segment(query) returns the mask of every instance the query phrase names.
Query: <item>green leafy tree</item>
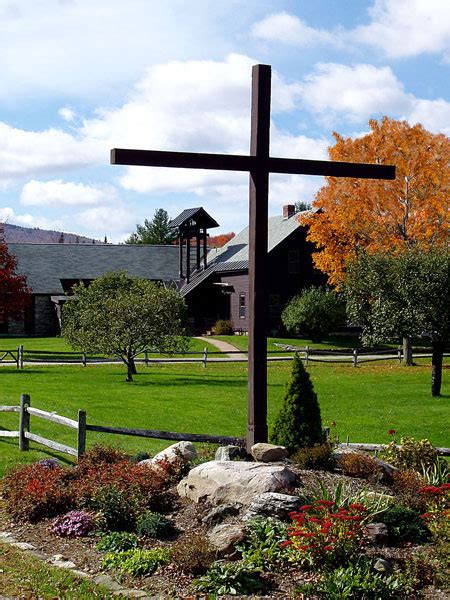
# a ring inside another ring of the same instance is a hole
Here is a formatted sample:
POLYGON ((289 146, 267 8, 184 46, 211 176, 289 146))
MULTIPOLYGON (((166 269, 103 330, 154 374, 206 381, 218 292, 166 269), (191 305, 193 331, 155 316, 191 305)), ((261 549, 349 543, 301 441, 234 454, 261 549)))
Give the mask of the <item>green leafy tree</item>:
POLYGON ((65 302, 62 312, 62 334, 73 347, 87 353, 102 353, 120 358, 127 365, 127 381, 132 381, 136 371, 134 358, 148 347, 160 352, 170 354, 177 351, 186 351, 188 339, 184 337, 184 324, 186 313, 185 303, 178 293, 159 284, 143 279, 128 276, 125 272, 118 271, 107 274, 95 280, 87 287, 81 283, 73 288, 75 295, 65 302))
POLYGON ((275 420, 270 442, 287 447, 290 455, 300 448, 313 446, 323 441, 322 424, 319 403, 310 378, 298 354, 293 359, 291 378, 287 386, 283 404, 275 420))
POLYGON ((374 254, 360 253, 357 258, 348 264, 343 288, 347 299, 347 312, 350 320, 363 326, 362 342, 367 345, 395 340, 405 337, 409 338, 421 336, 428 337, 432 344, 432 380, 431 391, 433 396, 439 396, 441 391, 443 353, 450 334, 450 254, 446 248, 427 250, 414 248, 395 255, 384 253, 374 254))
POLYGON ((335 328, 340 325, 345 324, 345 306, 339 295, 333 290, 322 287, 313 287, 309 288, 296 297, 292 298, 285 308, 282 313, 282 321, 288 332, 297 336, 301 334, 305 334, 315 342, 319 342, 335 328))
POLYGON ((163 209, 161 208, 156 210, 153 219, 150 221, 146 219, 144 221, 144 225, 138 224, 136 230, 126 241, 127 244, 139 244, 162 245, 169 245, 173 243, 176 238, 176 232, 169 227, 169 218, 168 213, 163 209))

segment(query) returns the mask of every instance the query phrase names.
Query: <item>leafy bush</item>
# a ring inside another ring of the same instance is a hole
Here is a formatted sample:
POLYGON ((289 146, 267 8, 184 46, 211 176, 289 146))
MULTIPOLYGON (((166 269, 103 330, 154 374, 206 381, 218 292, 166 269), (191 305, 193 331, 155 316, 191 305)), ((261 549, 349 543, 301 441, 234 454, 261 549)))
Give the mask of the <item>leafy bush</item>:
POLYGON ((438 460, 438 455, 435 447, 427 439, 419 440, 409 437, 402 437, 398 446, 393 442, 387 445, 383 454, 386 460, 393 465, 401 469, 413 469, 420 472, 423 467, 427 468, 435 464, 438 460))
POLYGON ((287 548, 289 561, 315 567, 337 565, 348 562, 358 554, 364 539, 364 530, 361 524, 365 516, 366 508, 360 504, 350 504, 348 508, 336 508, 333 501, 320 500, 312 504, 300 507, 299 512, 290 513, 293 523, 288 532, 288 540, 281 543, 281 548, 287 548))
POLYGON ((113 569, 125 574, 129 574, 134 576, 149 575, 153 574, 161 564, 167 564, 170 560, 170 554, 167 548, 162 547, 148 550, 142 549, 132 549, 121 552, 111 552, 106 554, 102 561, 102 569, 113 569))
POLYGON ((209 569, 205 575, 194 582, 197 591, 219 595, 231 594, 229 595, 249 595, 262 589, 264 585, 260 577, 260 570, 247 565, 243 562, 237 562, 227 563, 216 560, 209 569))
POLYGON ((73 494, 67 483, 68 470, 56 466, 51 468, 38 463, 14 468, 3 478, 3 495, 8 513, 15 519, 33 522, 60 514, 71 508, 73 504, 73 494))
POLYGON ((291 454, 303 447, 311 447, 323 441, 322 424, 318 400, 309 376, 298 354, 293 359, 291 379, 287 386, 284 400, 281 408, 276 417, 271 437, 272 442, 286 447, 291 454))
POLYGON ((344 452, 337 457, 337 466, 341 469, 344 474, 352 477, 370 479, 372 480, 377 479, 381 476, 381 470, 376 460, 369 456, 361 453, 351 452, 344 452))
POLYGON ((450 526, 449 522, 450 508, 450 484, 446 483, 439 486, 426 486, 421 489, 420 493, 424 500, 427 506, 427 512, 420 517, 426 524, 435 537, 446 541, 450 541, 450 526))
POLYGON ((164 539, 174 535, 175 529, 173 522, 158 512, 147 511, 138 517, 136 524, 136 530, 139 536, 160 539, 164 539))
POLYGON ((129 457, 126 453, 119 449, 101 444, 96 444, 83 454, 78 461, 78 469, 81 471, 89 470, 93 468, 102 468, 106 465, 122 462, 129 459, 129 457))
POLYGON ((104 529, 121 531, 122 530, 130 530, 134 528, 135 524, 135 515, 140 507, 123 490, 117 489, 113 484, 99 489, 92 499, 91 506, 101 513, 101 524, 104 529))
POLYGON ((215 559, 215 551, 211 547, 207 539, 203 536, 199 534, 192 534, 189 538, 176 541, 171 548, 171 558, 173 563, 184 573, 196 576, 204 574, 209 568, 215 559))
POLYGON ((332 444, 327 443, 322 444, 317 444, 312 447, 301 448, 291 456, 292 461, 299 467, 302 469, 323 470, 333 470, 335 466, 335 461, 332 444))
POLYGON ((147 452, 137 452, 129 458, 130 462, 134 463, 138 463, 141 461, 146 460, 150 458, 150 454, 147 452))
POLYGON ((399 504, 420 512, 425 510, 426 506, 424 497, 420 495, 419 491, 423 486, 423 481, 419 473, 412 469, 402 470, 394 471, 393 476, 393 488, 399 504))
POLYGON ((99 540, 96 545, 96 548, 101 551, 108 552, 121 552, 138 547, 138 538, 135 534, 127 532, 109 532, 101 535, 99 540))
POLYGON ((385 524, 388 528, 389 535, 393 543, 406 542, 421 543, 426 541, 430 536, 430 532, 417 512, 405 507, 398 506, 394 506, 389 508, 379 516, 379 521, 385 524))
POLYGON ((339 325, 345 324, 345 306, 337 293, 330 289, 322 287, 311 287, 299 295, 291 299, 282 312, 282 321, 288 332, 294 335, 306 334, 314 342, 320 342, 328 334, 339 325))
POLYGON ((287 539, 287 532, 288 528, 286 524, 270 519, 255 518, 249 521, 246 525, 246 536, 242 543, 237 546, 237 550, 240 551, 243 559, 247 564, 265 570, 269 570, 281 562, 286 561, 286 554, 279 544, 287 539))
POLYGON ((59 461, 55 458, 45 458, 40 460, 35 464, 37 464, 50 469, 53 469, 59 466, 59 461))
POLYGON ((56 518, 50 527, 51 532, 61 537, 84 537, 94 528, 95 522, 93 515, 84 511, 80 511, 74 510, 56 518))
POLYGON ((228 320, 217 320, 214 325, 213 330, 215 335, 233 335, 234 333, 232 322, 228 320))
POLYGON ((375 571, 369 561, 360 559, 357 563, 328 572, 318 583, 304 585, 297 588, 297 592, 328 600, 341 600, 346 597, 356 600, 389 600, 407 597, 411 590, 406 579, 399 574, 383 575, 375 571))

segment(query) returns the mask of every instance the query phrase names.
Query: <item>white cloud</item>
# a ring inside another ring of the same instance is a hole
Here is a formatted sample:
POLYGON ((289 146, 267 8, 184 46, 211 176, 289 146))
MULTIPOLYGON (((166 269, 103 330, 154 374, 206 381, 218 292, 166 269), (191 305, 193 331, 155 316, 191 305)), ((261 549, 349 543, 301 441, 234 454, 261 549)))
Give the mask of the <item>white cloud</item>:
POLYGON ((20 201, 22 205, 31 206, 70 206, 97 205, 105 202, 115 196, 115 191, 111 186, 103 187, 87 185, 80 183, 66 182, 59 180, 42 181, 32 180, 25 184, 22 190, 20 201))
POLYGON ((366 64, 360 64, 351 66, 332 63, 319 63, 314 72, 304 77, 302 91, 302 102, 312 113, 316 113, 321 121, 328 125, 332 125, 343 118, 352 123, 360 123, 381 115, 387 115, 393 118, 408 120, 412 124, 418 122, 434 133, 449 131, 450 115, 450 103, 442 99, 432 100, 421 99, 405 91, 403 85, 388 66, 379 68, 366 64))
POLYGON ((67 122, 72 122, 75 120, 76 114, 74 110, 73 110, 69 107, 63 107, 58 110, 58 114, 67 122))
POLYGON ((450 6, 448 0, 376 0, 373 6, 369 11, 372 21, 367 25, 359 27, 350 32, 350 37, 356 41, 380 48, 389 56, 397 58, 414 56, 424 53, 448 53, 450 48, 450 6))
POLYGON ((101 233, 113 233, 115 237, 127 237, 134 228, 136 223, 135 218, 131 211, 126 206, 120 205, 113 206, 101 206, 85 210, 75 214, 72 218, 72 222, 82 227, 85 231, 96 232, 97 237, 101 233))
POLYGON ((331 63, 319 63, 316 67, 315 71, 304 78, 303 93, 303 102, 310 111, 323 115, 325 120, 332 122, 334 117, 338 112, 351 122, 356 122, 366 119, 375 113, 398 113, 406 110, 409 103, 401 83, 389 67, 378 68, 368 64, 361 64, 353 66, 331 63))
POLYGON ((442 54, 446 60, 450 60, 450 12, 448 0, 375 0, 373 5, 368 10, 370 20, 368 24, 351 29, 340 27, 330 31, 312 28, 296 16, 284 12, 273 14, 256 23, 251 32, 257 37, 268 41, 300 47, 328 44, 336 46, 367 45, 380 49, 384 55, 395 58, 413 57, 422 54, 442 54))
POLYGON ((14 128, 0 121, 0 179, 8 180, 14 178, 28 177, 34 174, 53 172, 63 169, 71 169, 98 163, 102 160, 106 162, 101 146, 96 141, 92 141, 85 137, 81 139, 57 129, 53 128, 42 131, 30 131, 14 128))
MULTIPOLYGON (((64 229, 65 219, 50 219, 46 217, 38 215, 33 215, 29 213, 19 214, 15 212, 13 208, 9 207, 0 208, 0 221, 3 222, 14 223, 14 224, 26 227, 35 227, 44 229, 59 230, 64 229)), ((67 222, 65 231, 69 231, 67 222)))
POLYGON ((270 15, 255 24, 252 29, 252 33, 255 37, 271 41, 277 41, 286 44, 304 47, 319 44, 337 43, 337 37, 328 31, 311 28, 299 18, 284 12, 270 15))

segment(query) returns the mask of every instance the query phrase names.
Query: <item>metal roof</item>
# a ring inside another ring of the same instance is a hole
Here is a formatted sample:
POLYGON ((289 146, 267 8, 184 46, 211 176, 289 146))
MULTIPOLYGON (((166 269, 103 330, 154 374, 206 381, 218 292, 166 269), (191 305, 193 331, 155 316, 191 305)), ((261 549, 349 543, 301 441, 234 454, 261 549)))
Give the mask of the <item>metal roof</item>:
POLYGON ((179 251, 177 246, 155 246, 139 244, 122 245, 72 244, 42 244, 10 243, 8 247, 11 254, 15 255, 18 261, 17 272, 27 277, 27 283, 32 289, 33 293, 42 294, 58 295, 64 293, 61 283, 61 279, 94 279, 108 272, 118 270, 125 270, 129 275, 168 282, 179 280, 179 251))
POLYGON ((186 209, 184 211, 169 223, 169 227, 172 228, 180 227, 192 219, 195 220, 198 225, 207 229, 218 227, 220 225, 201 207, 194 208, 186 209))
POLYGON ((208 266, 206 270, 198 272, 191 281, 180 290, 181 296, 186 296, 201 283, 207 279, 215 273, 219 274, 233 272, 248 270, 248 261, 236 261, 234 262, 230 262, 218 263, 208 266))

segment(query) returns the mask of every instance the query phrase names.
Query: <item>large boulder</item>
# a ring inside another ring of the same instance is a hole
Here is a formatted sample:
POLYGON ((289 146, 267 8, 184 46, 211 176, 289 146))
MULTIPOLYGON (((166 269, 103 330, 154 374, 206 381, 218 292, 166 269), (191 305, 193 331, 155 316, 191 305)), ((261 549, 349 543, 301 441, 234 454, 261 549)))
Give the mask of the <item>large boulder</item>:
POLYGON ((269 517, 281 520, 285 520, 288 519, 290 513, 297 510, 302 503, 299 497, 291 495, 272 492, 267 492, 258 496, 253 500, 243 518, 246 521, 253 518, 260 517, 268 518, 269 517))
POLYGON ((191 470, 186 478, 180 482, 177 489, 180 496, 188 498, 196 502, 207 501, 215 505, 238 502, 246 505, 250 504, 255 497, 267 492, 284 492, 290 490, 297 482, 297 476, 288 466, 240 461, 231 461, 223 462, 211 461, 202 464, 191 470))
POLYGON ((182 464, 190 461, 197 457, 196 447, 190 442, 186 441, 180 441, 166 448, 157 454, 152 458, 141 461, 139 464, 145 465, 157 470, 159 462, 166 462, 172 465, 182 464))
POLYGON ((211 545, 220 556, 226 556, 234 553, 236 544, 241 541, 242 541, 245 536, 245 526, 238 524, 219 524, 214 527, 208 535, 208 538, 211 545))
POLYGON ((276 445, 265 443, 257 443, 252 446, 250 451, 253 457, 256 461, 267 462, 272 462, 281 461, 285 459, 288 455, 287 449, 283 446, 276 445))

